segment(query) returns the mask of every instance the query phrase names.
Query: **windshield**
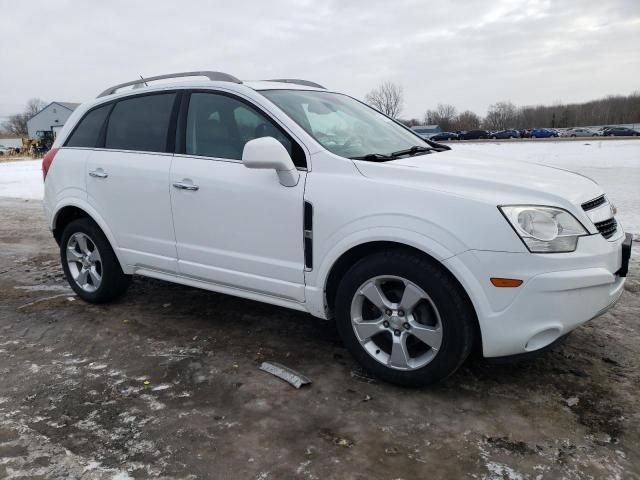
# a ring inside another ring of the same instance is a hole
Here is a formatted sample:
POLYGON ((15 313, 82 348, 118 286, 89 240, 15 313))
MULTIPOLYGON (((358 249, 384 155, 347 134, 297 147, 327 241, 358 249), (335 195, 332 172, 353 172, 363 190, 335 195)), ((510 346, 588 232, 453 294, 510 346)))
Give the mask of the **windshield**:
POLYGON ((285 112, 299 125, 326 149, 339 156, 350 158, 357 158, 377 156, 378 160, 386 160, 394 158, 392 154, 415 148, 432 150, 431 145, 394 122, 390 119, 364 104, 345 95, 321 91, 289 90, 266 90, 260 92, 285 112))

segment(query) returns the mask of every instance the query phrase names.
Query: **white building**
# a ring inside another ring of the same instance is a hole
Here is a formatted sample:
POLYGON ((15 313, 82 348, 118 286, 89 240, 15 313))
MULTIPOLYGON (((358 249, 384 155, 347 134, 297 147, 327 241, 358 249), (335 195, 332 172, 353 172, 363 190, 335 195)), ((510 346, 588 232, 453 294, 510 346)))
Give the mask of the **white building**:
POLYGON ((54 137, 62 127, 75 108, 79 105, 79 103, 59 102, 52 102, 27 121, 28 134, 29 138, 35 138, 37 131, 54 131, 54 137))

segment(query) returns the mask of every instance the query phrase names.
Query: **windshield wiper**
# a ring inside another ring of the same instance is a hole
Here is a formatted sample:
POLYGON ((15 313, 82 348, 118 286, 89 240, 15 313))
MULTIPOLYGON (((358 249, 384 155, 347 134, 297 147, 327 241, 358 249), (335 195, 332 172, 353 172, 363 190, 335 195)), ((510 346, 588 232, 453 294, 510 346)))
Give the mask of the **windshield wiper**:
POLYGON ((408 155, 412 156, 421 153, 435 151, 436 149, 432 147, 416 146, 409 147, 410 148, 393 152, 388 156, 393 158, 397 158, 404 155, 408 155))
POLYGON ((380 161, 378 162, 392 160, 394 159, 394 157, 387 155, 376 153, 373 153, 361 156, 348 157, 351 159, 357 160, 376 161, 380 161))
POLYGON ((360 160, 383 162, 384 161, 394 160, 402 156, 407 155, 413 156, 419 154, 435 151, 440 151, 436 148, 432 147, 417 146, 413 146, 410 148, 393 152, 387 155, 378 153, 371 153, 366 155, 350 157, 351 159, 360 160))

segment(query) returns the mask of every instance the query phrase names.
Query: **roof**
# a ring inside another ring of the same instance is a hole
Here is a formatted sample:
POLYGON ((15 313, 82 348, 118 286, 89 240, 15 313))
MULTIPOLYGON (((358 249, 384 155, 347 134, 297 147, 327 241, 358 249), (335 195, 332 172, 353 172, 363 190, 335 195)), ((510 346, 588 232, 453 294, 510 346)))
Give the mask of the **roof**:
POLYGON ((68 102, 52 102, 63 106, 68 109, 73 111, 74 110, 80 105, 80 103, 68 102))
POLYGON ((29 118, 28 121, 32 120, 34 118, 40 114, 42 112, 52 105, 56 104, 61 106, 71 111, 74 111, 80 104, 81 103, 65 102, 61 102, 55 101, 50 103, 43 108, 38 112, 29 118))

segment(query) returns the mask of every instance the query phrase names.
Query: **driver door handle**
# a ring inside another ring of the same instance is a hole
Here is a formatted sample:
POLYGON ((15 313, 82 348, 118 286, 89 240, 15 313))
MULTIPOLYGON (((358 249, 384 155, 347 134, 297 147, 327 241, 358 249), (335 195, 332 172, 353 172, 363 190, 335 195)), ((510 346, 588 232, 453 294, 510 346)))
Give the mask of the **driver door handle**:
POLYGON ((199 190, 199 186, 191 183, 177 182, 173 183, 174 188, 192 191, 196 191, 199 190))
POLYGON ((103 169, 99 168, 97 169, 88 171, 89 176, 96 178, 106 178, 108 177, 108 173, 106 173, 103 169))

